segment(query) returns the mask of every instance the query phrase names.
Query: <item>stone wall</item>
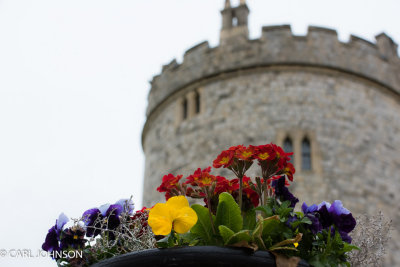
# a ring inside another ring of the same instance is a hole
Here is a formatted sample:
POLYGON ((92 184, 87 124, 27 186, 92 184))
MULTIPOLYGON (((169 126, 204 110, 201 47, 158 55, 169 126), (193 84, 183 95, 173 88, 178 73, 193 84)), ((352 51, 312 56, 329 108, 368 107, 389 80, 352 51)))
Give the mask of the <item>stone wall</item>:
MULTIPOLYGON (((256 145, 280 141, 283 132, 307 131, 312 133, 318 148, 314 156, 319 158, 320 171, 300 172, 295 174, 294 193, 309 204, 341 199, 345 205, 356 214, 366 213, 375 214, 381 209, 387 217, 391 218, 396 229, 392 235, 391 256, 387 266, 400 266, 399 244, 400 220, 400 182, 400 96, 393 91, 400 89, 399 80, 394 78, 389 61, 383 60, 374 46, 357 40, 352 44, 333 43, 322 38, 318 42, 333 46, 326 52, 304 47, 302 49, 316 54, 308 60, 316 63, 307 65, 281 64, 237 69, 229 68, 229 64, 253 65, 247 62, 252 60, 249 47, 245 46, 243 50, 230 51, 225 63, 221 63, 222 57, 204 57, 200 55, 219 53, 203 45, 186 54, 184 63, 177 67, 167 66, 160 77, 155 78, 150 96, 149 117, 143 133, 143 145, 146 157, 144 197, 144 205, 150 206, 156 202, 163 201, 163 195, 154 189, 160 184, 162 176, 169 173, 189 175, 197 168, 209 166, 221 150, 236 144, 256 145), (202 113, 176 124, 178 103, 184 94, 201 87, 202 113), (219 73, 214 69, 220 62, 226 71, 200 79, 206 70, 196 72, 205 66, 202 60, 215 60, 209 65, 210 73, 219 73), (322 63, 329 65, 347 64, 346 69, 357 69, 362 75, 338 68, 319 67, 322 63), (328 52, 341 46, 345 47, 341 59, 336 59, 328 52), (346 60, 347 50, 352 48, 355 54, 346 60), (175 72, 180 74, 174 80, 171 76, 175 72), (324 54, 325 62, 317 63, 324 54), (244 58, 241 62, 233 58, 244 58)), ((263 37, 268 42, 258 41, 250 42, 260 49, 269 45, 269 55, 279 55, 280 51, 296 50, 297 45, 288 44, 288 48, 277 49, 278 44, 272 44, 274 39, 264 32, 263 37)), ((285 35, 294 42, 303 43, 306 47, 313 35, 313 30, 305 39, 296 41, 289 32, 285 35)), ((273 62, 274 58, 262 53, 253 57, 273 62)), ((233 177, 229 172, 218 170, 213 173, 233 177)), ((256 175, 258 170, 253 166, 248 174, 256 175)), ((305 54, 297 56, 303 59, 307 58, 305 54)), ((328 37, 333 34, 327 31, 328 37)), ((283 52, 279 58, 285 57, 283 52)))

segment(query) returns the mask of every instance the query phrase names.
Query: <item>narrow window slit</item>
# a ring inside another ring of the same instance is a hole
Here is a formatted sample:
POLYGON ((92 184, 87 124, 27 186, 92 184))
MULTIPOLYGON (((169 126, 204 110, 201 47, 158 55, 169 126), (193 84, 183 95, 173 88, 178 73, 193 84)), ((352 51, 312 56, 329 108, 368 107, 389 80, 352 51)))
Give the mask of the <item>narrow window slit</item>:
MULTIPOLYGON (((283 147, 283 148, 286 153, 293 152, 293 144, 292 140, 288 137, 284 140, 283 147)), ((293 163, 293 154, 290 158, 290 162, 293 163)))
POLYGON ((302 159, 302 170, 304 171, 311 170, 312 166, 311 165, 311 144, 308 138, 306 136, 302 141, 302 153, 301 151, 302 159))
POLYGON ((188 102, 186 98, 185 97, 182 103, 182 116, 183 120, 186 120, 188 116, 188 102))
POLYGON ((200 95, 196 90, 195 95, 195 110, 196 114, 199 114, 200 112, 201 107, 199 106, 201 105, 200 100, 201 102, 200 97, 200 95))

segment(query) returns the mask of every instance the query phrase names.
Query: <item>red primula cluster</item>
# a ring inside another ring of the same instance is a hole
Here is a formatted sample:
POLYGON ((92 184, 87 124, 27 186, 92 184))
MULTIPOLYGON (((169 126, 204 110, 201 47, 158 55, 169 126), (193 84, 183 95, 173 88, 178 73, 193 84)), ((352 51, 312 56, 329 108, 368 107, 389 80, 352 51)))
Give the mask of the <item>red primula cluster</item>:
POLYGON ((186 180, 185 184, 189 184, 193 186, 197 186, 202 187, 211 186, 217 179, 215 176, 210 174, 211 170, 211 167, 209 167, 202 170, 199 167, 194 173, 194 174, 187 177, 186 180))
POLYGON ((238 145, 238 146, 231 147, 227 150, 222 151, 220 155, 213 161, 213 166, 214 168, 218 168, 222 167, 227 168, 231 167, 235 162, 235 160, 251 161, 253 160, 255 155, 256 155, 256 147, 250 145, 250 146, 246 147, 242 145, 238 145))
POLYGON ((220 155, 214 160, 213 165, 214 168, 218 168, 222 167, 231 169, 236 174, 244 175, 244 172, 251 166, 252 162, 256 159, 262 170, 262 176, 264 179, 268 179, 276 175, 286 175, 290 181, 293 181, 293 175, 295 171, 294 167, 290 162, 290 156, 294 153, 287 153, 280 147, 274 144, 268 144, 264 145, 254 146, 251 145, 247 147, 240 145, 232 147, 227 150, 222 151, 220 155))
MULTIPOLYGON (((229 169, 235 173, 237 178, 229 180, 224 177, 211 175, 211 166, 204 169, 198 168, 193 174, 188 176, 185 181, 181 181, 182 175, 175 176, 172 174, 165 175, 162 180, 162 184, 156 189, 160 192, 165 192, 165 196, 167 200, 172 196, 181 195, 185 195, 194 198, 204 198, 205 203, 213 212, 220 193, 227 192, 236 198, 240 199, 239 194, 240 180, 242 184, 242 199, 244 207, 257 207, 262 199, 262 194, 271 189, 270 185, 273 180, 278 179, 284 174, 291 182, 295 171, 289 157, 294 153, 285 153, 282 148, 273 144, 256 146, 245 146, 241 145, 235 146, 221 152, 213 162, 213 168, 225 168, 229 169), (245 172, 251 167, 255 160, 261 167, 261 172, 263 179, 258 177, 254 183, 249 177, 245 176, 245 172)), ((289 185, 287 180, 285 185, 289 185)))
POLYGON ((293 181, 294 167, 290 162, 290 156, 294 153, 285 153, 282 148, 274 144, 268 144, 266 145, 261 145, 256 147, 257 152, 255 157, 258 159, 258 163, 261 167, 262 171, 262 175, 264 179, 268 179, 273 176, 285 174, 291 182, 293 181))

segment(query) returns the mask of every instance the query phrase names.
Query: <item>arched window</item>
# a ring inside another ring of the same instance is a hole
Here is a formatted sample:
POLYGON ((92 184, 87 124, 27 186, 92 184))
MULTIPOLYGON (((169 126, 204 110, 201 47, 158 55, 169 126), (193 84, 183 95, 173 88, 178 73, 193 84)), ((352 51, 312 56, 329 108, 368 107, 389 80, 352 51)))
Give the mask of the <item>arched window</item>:
POLYGON ((304 171, 311 170, 311 145, 309 140, 306 136, 302 141, 302 149, 301 153, 302 157, 302 170, 304 171))
MULTIPOLYGON (((292 140, 288 137, 284 140, 283 144, 283 148, 286 153, 293 152, 293 144, 292 140)), ((293 162, 293 156, 292 154, 290 161, 292 164, 293 162)))
POLYGON ((200 108, 201 110, 200 104, 201 106, 200 99, 200 95, 196 90, 195 93, 195 113, 198 114, 200 113, 200 108))
POLYGON ((234 27, 238 26, 238 18, 237 17, 233 17, 232 22, 232 26, 234 27))
POLYGON ((188 102, 186 98, 185 97, 182 103, 182 119, 185 120, 187 119, 188 115, 188 102))

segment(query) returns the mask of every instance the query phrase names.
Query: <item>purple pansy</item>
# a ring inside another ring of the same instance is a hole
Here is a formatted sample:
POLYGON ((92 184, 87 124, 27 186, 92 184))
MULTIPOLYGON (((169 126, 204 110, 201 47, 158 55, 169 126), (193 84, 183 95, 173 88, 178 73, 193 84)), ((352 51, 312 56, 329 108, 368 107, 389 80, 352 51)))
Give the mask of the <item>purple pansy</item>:
POLYGON ((318 206, 316 204, 310 205, 312 206, 307 206, 305 202, 303 202, 302 209, 303 213, 306 213, 304 214, 309 213, 316 212, 318 210, 318 206))
POLYGON ((60 251, 60 247, 61 233, 62 235, 64 225, 69 221, 68 217, 63 213, 61 213, 56 221, 55 225, 49 229, 48 233, 46 236, 45 241, 42 245, 42 249, 49 252, 58 251, 60 251))
POLYGON ((304 202, 302 208, 303 212, 312 222, 311 229, 313 233, 317 233, 323 229, 328 229, 333 225, 335 225, 341 236, 343 241, 350 243, 352 239, 348 234, 355 228, 356 222, 350 211, 345 208, 340 200, 336 200, 331 204, 325 201, 316 206, 317 205, 312 205, 308 207, 304 202))
POLYGON ((60 247, 62 250, 70 248, 77 249, 83 249, 86 241, 88 240, 84 239, 85 233, 85 231, 81 226, 77 225, 64 230, 61 240, 60 245, 60 247))
POLYGON ((278 179, 271 182, 272 187, 274 187, 275 191, 275 195, 278 197, 283 201, 285 201, 289 200, 291 203, 290 207, 292 207, 294 208, 296 204, 299 200, 292 194, 290 192, 286 186, 285 185, 285 176, 280 176, 282 177, 278 179))
POLYGON ((329 209, 329 213, 330 213, 334 224, 336 225, 340 232, 348 233, 352 231, 355 227, 356 223, 356 221, 350 212, 350 211, 343 207, 343 203, 339 200, 335 200, 332 204, 329 209))
POLYGON ((318 205, 318 209, 319 219, 321 224, 324 229, 332 225, 333 221, 332 222, 332 217, 329 211, 329 209, 331 205, 329 202, 325 202, 325 201, 318 205))
POLYGON ((315 234, 321 231, 322 231, 322 226, 319 219, 319 214, 317 213, 318 207, 318 206, 314 204, 310 206, 307 206, 306 203, 303 203, 302 208, 303 214, 304 212, 305 217, 309 218, 311 222, 311 225, 309 225, 309 229, 315 234))
POLYGON ((103 219, 100 211, 98 208, 94 208, 88 210, 83 213, 82 218, 83 221, 86 227, 86 234, 88 237, 97 236, 101 231, 101 225, 100 221, 103 219))
POLYGON ((135 207, 133 202, 132 199, 120 199, 120 200, 115 203, 115 204, 119 205, 123 207, 123 212, 127 212, 129 214, 133 214, 134 209, 135 207))
MULTIPOLYGON (((102 227, 101 222, 106 218, 107 224, 104 228, 107 230, 114 230, 119 226, 120 222, 119 215, 124 211, 128 213, 128 214, 132 214, 134 207, 132 200, 122 199, 112 205, 110 204, 105 204, 97 208, 90 209, 84 212, 82 217, 87 229, 86 230, 86 235, 89 237, 96 236, 101 233, 102 227)), ((111 237, 112 239, 112 233, 110 233, 111 237)))
POLYGON ((341 231, 339 231, 339 233, 343 241, 349 243, 349 245, 352 241, 352 239, 348 234, 348 233, 341 231))

